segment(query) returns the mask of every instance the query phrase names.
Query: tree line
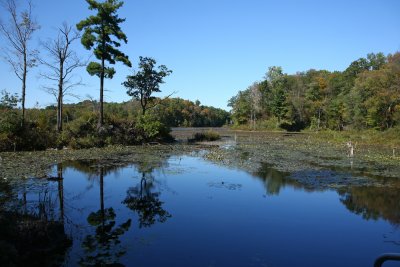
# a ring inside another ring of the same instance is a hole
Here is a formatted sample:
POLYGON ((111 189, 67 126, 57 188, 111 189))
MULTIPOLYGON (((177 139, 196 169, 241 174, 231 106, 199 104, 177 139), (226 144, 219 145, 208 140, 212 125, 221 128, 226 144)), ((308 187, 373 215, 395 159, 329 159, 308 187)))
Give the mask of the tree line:
POLYGON ((56 105, 52 105, 45 108, 31 108, 27 110, 25 123, 21 125, 20 110, 16 108, 19 100, 17 96, 4 91, 0 93, 0 151, 27 150, 36 150, 67 147, 76 148, 88 148, 96 146, 113 145, 119 144, 130 145, 153 141, 168 141, 172 139, 169 135, 170 127, 219 127, 229 122, 230 114, 225 110, 203 105, 198 101, 184 100, 180 98, 154 99, 159 104, 142 115, 143 110, 140 101, 136 100, 120 103, 104 103, 104 129, 99 133, 98 128, 98 108, 100 104, 98 100, 87 100, 77 103, 63 105, 63 129, 60 133, 55 130, 58 123, 57 116, 58 110, 56 105))
POLYGON ((267 73, 262 81, 255 82, 246 89, 240 91, 229 100, 228 104, 232 109, 232 120, 235 126, 239 127, 271 129, 279 128, 296 131, 307 128, 315 130, 326 129, 338 130, 353 129, 374 129, 385 130, 400 125, 400 52, 385 56, 383 53, 370 53, 364 58, 360 58, 354 61, 343 71, 332 71, 311 69, 307 71, 294 74, 285 74, 280 66, 269 67, 267 73))

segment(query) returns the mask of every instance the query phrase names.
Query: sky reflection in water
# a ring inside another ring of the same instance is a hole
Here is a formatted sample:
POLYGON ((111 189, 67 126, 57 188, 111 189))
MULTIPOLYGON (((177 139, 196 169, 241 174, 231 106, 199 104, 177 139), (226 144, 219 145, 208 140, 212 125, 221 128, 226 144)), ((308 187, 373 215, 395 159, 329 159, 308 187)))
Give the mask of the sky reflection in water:
MULTIPOLYGON (((47 216, 63 223, 66 234, 72 236, 73 242, 67 253, 65 265, 71 266, 118 263, 127 266, 372 266, 374 259, 383 252, 400 252, 400 234, 398 228, 400 221, 400 197, 397 189, 366 187, 321 191, 314 191, 303 188, 298 182, 286 179, 287 175, 265 165, 254 175, 241 171, 226 168, 209 163, 200 158, 184 156, 138 163, 130 166, 118 166, 90 161, 71 162, 56 166, 54 171, 61 179, 41 181, 34 180, 35 186, 25 186, 27 203, 35 201, 46 192, 49 199, 47 216)), ((25 197, 20 190, 19 199, 25 197)))

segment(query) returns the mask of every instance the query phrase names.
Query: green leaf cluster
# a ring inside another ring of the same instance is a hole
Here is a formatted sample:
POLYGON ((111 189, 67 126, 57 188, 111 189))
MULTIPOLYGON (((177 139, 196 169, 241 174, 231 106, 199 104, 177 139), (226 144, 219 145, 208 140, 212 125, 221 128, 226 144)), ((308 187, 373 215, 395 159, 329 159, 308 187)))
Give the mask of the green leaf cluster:
MULTIPOLYGON (((97 14, 88 17, 77 24, 77 29, 84 32, 81 39, 81 42, 84 47, 89 50, 93 49, 93 52, 96 58, 101 61, 106 61, 113 65, 118 61, 130 67, 132 66, 127 55, 116 48, 121 46, 120 40, 127 44, 127 37, 120 28, 120 24, 126 20, 118 17, 117 10, 123 5, 123 1, 111 0, 107 0, 101 3, 94 0, 85 0, 89 5, 89 9, 97 11, 97 14)), ((114 68, 105 68, 100 64, 92 61, 87 68, 88 74, 100 76, 103 72, 106 78, 112 78, 115 73, 114 68)))
POLYGON ((122 83, 127 89, 127 94, 140 102, 142 109, 143 116, 148 108, 149 110, 148 104, 156 98, 153 95, 154 93, 161 92, 160 88, 160 84, 164 83, 164 78, 172 73, 165 65, 161 65, 156 68, 156 63, 155 59, 148 57, 139 57, 139 71, 134 75, 128 76, 126 81, 122 83))

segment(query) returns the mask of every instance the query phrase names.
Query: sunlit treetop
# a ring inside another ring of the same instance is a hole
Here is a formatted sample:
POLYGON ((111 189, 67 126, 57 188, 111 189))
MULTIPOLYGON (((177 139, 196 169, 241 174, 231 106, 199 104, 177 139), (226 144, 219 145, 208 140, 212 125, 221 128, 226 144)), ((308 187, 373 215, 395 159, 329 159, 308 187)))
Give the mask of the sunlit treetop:
MULTIPOLYGON (((126 20, 118 17, 117 10, 123 5, 123 1, 109 0, 101 3, 93 0, 86 0, 89 5, 89 9, 97 11, 97 15, 92 15, 78 23, 77 27, 80 31, 84 30, 81 41, 84 47, 89 50, 92 49, 94 54, 97 59, 107 61, 111 64, 114 64, 118 61, 130 67, 131 63, 126 55, 117 49, 117 48, 121 46, 120 40, 127 44, 127 36, 122 31, 119 25, 126 20)), ((90 74, 99 76, 101 72, 101 66, 97 63, 91 62, 87 69, 90 74)), ((114 68, 105 68, 104 72, 105 78, 112 78, 115 73, 114 68)))

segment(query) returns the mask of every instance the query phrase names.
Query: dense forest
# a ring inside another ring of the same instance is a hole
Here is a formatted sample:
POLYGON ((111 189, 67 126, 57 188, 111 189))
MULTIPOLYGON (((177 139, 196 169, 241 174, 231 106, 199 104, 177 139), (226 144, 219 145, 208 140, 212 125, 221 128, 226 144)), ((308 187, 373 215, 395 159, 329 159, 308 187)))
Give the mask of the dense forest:
POLYGON ((269 68, 263 80, 252 84, 247 89, 240 91, 229 100, 229 105, 232 109, 232 119, 236 127, 259 129, 272 129, 301 130, 306 128, 314 130, 325 129, 340 130, 351 129, 374 129, 385 130, 400 125, 400 53, 386 56, 382 53, 369 53, 366 58, 361 58, 352 62, 344 71, 309 70, 305 72, 299 72, 292 75, 284 73, 281 67, 274 66, 269 68))

